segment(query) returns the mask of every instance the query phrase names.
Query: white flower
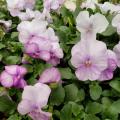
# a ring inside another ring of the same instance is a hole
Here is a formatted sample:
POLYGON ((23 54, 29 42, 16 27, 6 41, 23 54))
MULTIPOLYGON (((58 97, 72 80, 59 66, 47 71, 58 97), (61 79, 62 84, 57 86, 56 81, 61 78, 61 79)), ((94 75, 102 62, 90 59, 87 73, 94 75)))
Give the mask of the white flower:
POLYGON ((77 28, 81 33, 84 37, 90 37, 91 35, 95 35, 96 38, 96 33, 101 33, 106 30, 106 27, 107 29, 109 23, 108 22, 104 15, 103 15, 99 13, 94 14, 96 15, 92 15, 90 16, 88 11, 84 11, 80 12, 76 19, 77 27, 77 28))
POLYGON ((98 4, 98 0, 88 0, 84 2, 83 2, 81 6, 81 8, 86 8, 86 9, 90 8, 94 10, 95 8, 96 10, 96 5, 98 4))
POLYGON ((24 21, 35 19, 40 20, 45 20, 45 16, 44 13, 42 13, 39 11, 38 10, 34 11, 30 9, 26 9, 26 12, 22 12, 18 15, 21 20, 24 21))
POLYGON ((110 12, 111 13, 119 13, 120 11, 120 6, 119 5, 115 5, 109 2, 105 2, 104 4, 98 4, 98 6, 99 6, 101 11, 104 13, 110 12))
POLYGON ((71 11, 75 11, 76 7, 76 0, 66 0, 64 4, 66 8, 70 10, 71 11))
POLYGON ((12 0, 12 3, 11 0, 6 0, 7 4, 7 7, 11 15, 15 17, 16 16, 18 16, 21 12, 23 10, 28 8, 33 9, 35 4, 36 0, 12 0))
POLYGON ((112 21, 112 26, 117 28, 117 31, 119 35, 120 33, 120 14, 119 14, 115 16, 112 21))

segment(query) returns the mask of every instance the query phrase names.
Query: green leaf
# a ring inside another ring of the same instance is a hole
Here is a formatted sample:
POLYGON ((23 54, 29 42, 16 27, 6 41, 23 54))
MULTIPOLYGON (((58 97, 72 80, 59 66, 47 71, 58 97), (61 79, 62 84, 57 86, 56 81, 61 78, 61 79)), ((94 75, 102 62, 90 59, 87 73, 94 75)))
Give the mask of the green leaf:
POLYGON ((16 114, 12 115, 6 120, 22 120, 22 118, 16 114))
POLYGON ((72 72, 70 68, 61 68, 59 69, 62 77, 62 79, 71 79, 73 76, 72 72))
POLYGON ((94 102, 92 103, 88 103, 86 107, 86 112, 92 114, 96 114, 101 112, 102 111, 102 107, 101 104, 97 103, 98 102, 94 102))
POLYGON ((60 120, 73 120, 71 119, 72 117, 72 105, 70 104, 66 104, 61 111, 60 118, 60 120))
POLYGON ((7 64, 19 64, 21 62, 21 58, 18 56, 8 56, 7 59, 6 57, 4 62, 7 64))
POLYGON ((119 92, 120 92, 120 81, 116 80, 112 80, 109 84, 112 88, 119 92))
POLYGON ((99 99, 102 93, 102 89, 100 85, 99 87, 99 84, 93 84, 91 85, 90 86, 90 95, 93 100, 95 100, 99 99))
POLYGON ((75 101, 77 98, 78 93, 78 89, 76 85, 74 84, 69 84, 71 85, 67 85, 63 88, 65 88, 65 100, 68 101, 75 101))
POLYGON ((110 107, 110 111, 114 113, 120 113, 120 100, 116 100, 118 101, 113 102, 111 106, 110 107))
POLYGON ((72 112, 74 116, 75 116, 79 115, 84 108, 83 107, 83 106, 73 102, 69 102, 72 106, 72 112))
POLYGON ((110 36, 116 32, 116 28, 115 28, 111 25, 109 25, 105 32, 102 33, 103 36, 110 36))
POLYGON ((85 98, 85 93, 84 89, 80 89, 78 92, 76 102, 79 102, 84 100, 85 98))
POLYGON ((0 49, 5 48, 5 45, 1 43, 0 44, 0 49))
POLYGON ((64 100, 65 96, 65 92, 63 87, 60 85, 55 89, 53 89, 53 90, 50 97, 50 104, 53 105, 59 106, 64 100))
POLYGON ((8 96, 0 96, 0 112, 5 112, 9 113, 16 109, 16 106, 14 102, 10 100, 8 96))
POLYGON ((85 116, 84 120, 101 120, 99 118, 94 115, 90 114, 89 114, 85 116))

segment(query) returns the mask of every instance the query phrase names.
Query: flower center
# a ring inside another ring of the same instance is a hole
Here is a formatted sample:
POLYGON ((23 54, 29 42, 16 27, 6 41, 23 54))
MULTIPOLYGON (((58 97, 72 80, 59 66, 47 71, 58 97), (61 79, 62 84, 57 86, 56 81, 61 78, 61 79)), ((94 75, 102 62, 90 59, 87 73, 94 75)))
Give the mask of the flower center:
POLYGON ((92 63, 90 60, 86 60, 88 61, 85 61, 84 65, 86 66, 84 67, 91 67, 92 63))

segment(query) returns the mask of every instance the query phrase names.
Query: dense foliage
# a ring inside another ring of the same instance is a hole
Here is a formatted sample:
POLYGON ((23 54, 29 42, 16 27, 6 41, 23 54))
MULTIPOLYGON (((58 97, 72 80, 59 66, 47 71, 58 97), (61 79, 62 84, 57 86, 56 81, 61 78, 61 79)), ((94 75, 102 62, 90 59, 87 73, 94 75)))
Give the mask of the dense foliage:
MULTIPOLYGON (((75 68, 72 66, 70 61, 71 57, 71 50, 74 45, 80 40, 80 32, 76 28, 76 18, 80 11, 83 11, 80 7, 81 2, 78 0, 77 3, 77 7, 74 12, 69 10, 63 6, 60 8, 59 13, 52 11, 51 14, 53 21, 49 26, 54 29, 56 34, 60 40, 60 45, 64 52, 64 57, 57 66, 60 71, 62 78, 62 84, 53 83, 49 84, 49 85, 52 90, 49 100, 48 105, 44 109, 47 111, 52 113, 52 118, 50 119, 57 120, 120 120, 120 70, 118 67, 114 72, 114 76, 112 80, 108 81, 80 81, 76 78, 75 73, 75 68)), ((43 60, 35 59, 27 55, 25 57, 23 53, 24 49, 23 44, 19 42, 18 37, 17 26, 20 22, 19 17, 12 17, 7 9, 5 0, 0 0, 0 19, 8 20, 12 20, 12 25, 11 29, 7 32, 5 31, 4 26, 0 25, 0 66, 0 72, 4 71, 4 66, 11 65, 15 64, 25 66, 28 72, 25 76, 25 79, 29 85, 33 85, 36 83, 39 76, 44 70, 51 67, 52 65, 45 62, 43 60), (23 64, 22 61, 23 55, 29 63, 27 64, 23 64)), ((17 104, 21 101, 21 97, 23 90, 12 87, 10 88, 6 88, 1 85, 0 90, 0 120, 32 120, 27 116, 21 116, 17 111, 17 104)), ((119 36, 116 30, 116 28, 112 27, 111 22, 114 16, 115 15, 107 13, 103 15, 105 15, 110 24, 106 31, 102 33, 97 34, 97 39, 106 43, 107 47, 112 50, 115 45, 119 42, 119 36)), ((35 8, 38 10, 42 11, 43 7, 43 1, 37 0, 35 8)), ((94 11, 92 9, 88 9, 89 13, 93 14, 97 12, 101 13, 99 8, 94 11)), ((113 0, 112 2, 116 3, 120 1, 113 0)))

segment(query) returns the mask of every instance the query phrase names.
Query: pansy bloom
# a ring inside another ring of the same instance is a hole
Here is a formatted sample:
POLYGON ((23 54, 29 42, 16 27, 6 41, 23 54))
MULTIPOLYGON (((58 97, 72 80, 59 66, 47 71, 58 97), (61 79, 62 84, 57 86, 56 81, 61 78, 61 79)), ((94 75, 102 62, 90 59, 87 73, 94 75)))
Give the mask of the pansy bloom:
POLYGON ((51 114, 52 113, 46 112, 45 112, 41 109, 47 105, 48 99, 51 92, 51 90, 48 85, 40 83, 38 83, 33 86, 27 86, 25 87, 23 92, 22 95, 22 101, 19 103, 18 108, 18 112, 22 115, 28 114, 33 120, 50 120, 51 114))
POLYGON ((26 81, 24 80, 24 76, 27 72, 26 68, 25 68, 21 66, 15 65, 11 65, 9 66, 5 66, 5 70, 1 73, 0 77, 0 81, 3 86, 9 88, 9 87, 24 88, 25 85, 26 87, 26 81))
POLYGON ((107 49, 105 43, 101 42, 96 40, 97 41, 83 41, 85 40, 81 41, 75 45, 72 49, 72 55, 71 62, 72 64, 76 69, 75 73, 78 79, 81 80, 85 81, 86 80, 92 80, 90 81, 96 80, 98 79, 102 71, 106 69, 107 67, 107 49))
POLYGON ((54 65, 56 65, 60 62, 60 58, 63 58, 63 52, 61 48, 60 49, 59 41, 58 37, 55 34, 54 30, 51 28, 47 28, 47 24, 49 24, 45 21, 39 20, 35 20, 35 18, 32 22, 26 21, 21 22, 18 26, 19 36, 19 40, 24 44, 25 48, 25 53, 34 58, 41 59, 45 61, 54 65))

